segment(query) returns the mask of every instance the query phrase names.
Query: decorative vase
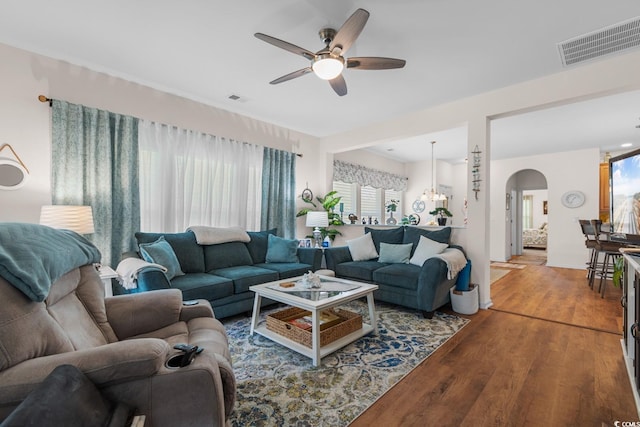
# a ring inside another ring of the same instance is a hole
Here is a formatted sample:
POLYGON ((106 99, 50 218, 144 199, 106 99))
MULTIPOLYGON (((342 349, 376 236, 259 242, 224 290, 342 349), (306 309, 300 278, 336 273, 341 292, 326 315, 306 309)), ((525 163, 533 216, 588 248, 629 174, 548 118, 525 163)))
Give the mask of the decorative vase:
POLYGON ((387 218, 386 223, 388 225, 395 225, 397 224, 397 220, 393 217, 393 211, 390 212, 390 216, 391 217, 387 218))
POLYGON ((439 217, 438 219, 437 217, 438 224, 441 226, 445 226, 446 224, 447 218, 445 217, 439 217))

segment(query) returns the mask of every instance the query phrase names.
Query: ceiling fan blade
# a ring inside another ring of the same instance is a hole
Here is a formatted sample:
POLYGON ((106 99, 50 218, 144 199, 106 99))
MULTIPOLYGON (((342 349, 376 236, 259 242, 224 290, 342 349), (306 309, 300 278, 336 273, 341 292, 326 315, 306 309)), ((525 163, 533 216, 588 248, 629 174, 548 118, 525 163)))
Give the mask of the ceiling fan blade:
POLYGON ((262 33, 256 33, 253 35, 257 38, 275 46, 304 57, 309 60, 315 59, 315 54, 310 51, 290 43, 262 33))
POLYGON ((308 73, 313 72, 312 71, 311 67, 306 67, 308 68, 301 69, 285 75, 274 80, 269 83, 271 84, 278 84, 304 75, 308 73))
POLYGON ((351 68, 367 70, 379 70, 401 68, 405 67, 406 61, 404 60, 391 58, 379 57, 353 57, 347 59, 346 67, 351 68))
POLYGON ((363 29, 369 17, 369 12, 363 9, 357 9, 347 20, 338 31, 332 41, 329 47, 329 51, 333 52, 334 48, 339 47, 341 50, 341 54, 344 54, 350 47, 357 38, 363 29))
POLYGON ((329 80, 330 85, 339 96, 343 96, 347 94, 347 89, 346 82, 343 76, 341 74, 339 75, 333 79, 329 80))

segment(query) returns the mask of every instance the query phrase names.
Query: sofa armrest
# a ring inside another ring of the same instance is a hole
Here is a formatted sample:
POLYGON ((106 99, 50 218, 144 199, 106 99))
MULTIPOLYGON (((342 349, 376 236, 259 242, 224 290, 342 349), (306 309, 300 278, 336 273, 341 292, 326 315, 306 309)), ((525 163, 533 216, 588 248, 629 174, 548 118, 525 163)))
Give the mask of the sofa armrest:
POLYGON ((312 267, 312 271, 315 271, 321 268, 322 258, 323 253, 321 248, 304 248, 298 247, 297 254, 299 259, 301 263, 310 264, 312 267))
MULTIPOLYGON (((136 288, 130 289, 126 289, 117 281, 113 281, 113 295, 119 295, 130 294, 150 291, 154 290, 167 289, 171 289, 171 283, 163 272, 154 267, 155 268, 145 268, 138 272, 136 282, 136 288)), ((122 253, 121 260, 128 258, 140 258, 138 252, 132 251, 122 253)))
POLYGON ((454 244, 450 244, 449 247, 450 248, 458 249, 459 250, 467 257, 466 253, 462 246, 461 246, 454 244))
MULTIPOLYGON (((448 268, 446 262, 439 258, 428 258, 421 268, 418 280, 418 299, 422 310, 428 312, 432 312, 446 303, 450 300, 449 289, 455 285, 456 279, 448 279, 448 268)), ((460 248, 454 245, 450 247, 460 248)))
POLYGON ((344 262, 348 262, 352 261, 351 253, 348 246, 339 246, 333 247, 325 248, 324 253, 327 269, 335 271, 337 265, 344 262))
POLYGON ((146 333, 168 326, 179 321, 183 306, 182 301, 182 292, 177 289, 158 290, 158 291, 116 296, 105 298, 105 307, 108 321, 119 340, 146 333))
POLYGON ((117 342, 97 347, 81 350, 34 358, 26 361, 0 372, 0 406, 21 401, 59 365, 68 364, 76 366, 92 380, 96 385, 115 384, 152 376, 159 372, 164 365, 170 352, 169 346, 164 340, 153 338, 145 338, 117 342))

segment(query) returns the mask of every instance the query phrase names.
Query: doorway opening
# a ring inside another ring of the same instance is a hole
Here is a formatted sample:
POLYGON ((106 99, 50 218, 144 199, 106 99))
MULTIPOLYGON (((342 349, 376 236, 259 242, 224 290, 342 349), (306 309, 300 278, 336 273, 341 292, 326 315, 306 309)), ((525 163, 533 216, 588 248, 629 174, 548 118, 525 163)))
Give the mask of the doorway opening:
POLYGON ((506 185, 507 203, 507 209, 510 223, 509 244, 509 262, 513 263, 542 265, 546 264, 547 257, 549 213, 547 179, 541 172, 531 169, 527 169, 519 171, 511 176, 506 185))

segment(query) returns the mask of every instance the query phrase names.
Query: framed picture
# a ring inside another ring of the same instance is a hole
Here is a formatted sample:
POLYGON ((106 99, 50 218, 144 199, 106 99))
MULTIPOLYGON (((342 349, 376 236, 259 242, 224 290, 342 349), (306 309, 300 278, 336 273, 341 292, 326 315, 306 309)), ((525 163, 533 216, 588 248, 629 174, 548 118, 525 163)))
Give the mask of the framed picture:
POLYGON ((303 239, 299 239, 299 247, 303 247, 310 248, 312 247, 311 239, 309 238, 305 238, 303 239))
POLYGON ((546 215, 548 214, 548 201, 544 200, 546 201, 543 201, 543 214, 546 215))

